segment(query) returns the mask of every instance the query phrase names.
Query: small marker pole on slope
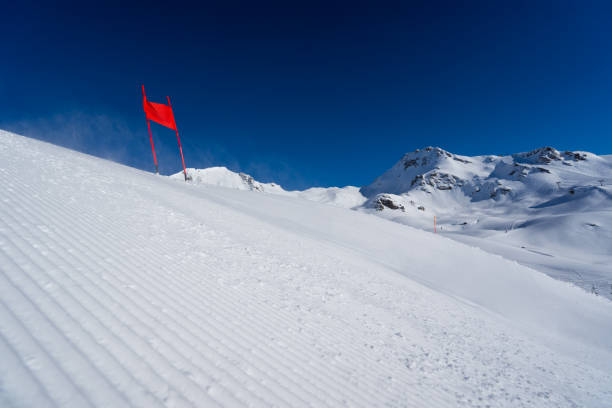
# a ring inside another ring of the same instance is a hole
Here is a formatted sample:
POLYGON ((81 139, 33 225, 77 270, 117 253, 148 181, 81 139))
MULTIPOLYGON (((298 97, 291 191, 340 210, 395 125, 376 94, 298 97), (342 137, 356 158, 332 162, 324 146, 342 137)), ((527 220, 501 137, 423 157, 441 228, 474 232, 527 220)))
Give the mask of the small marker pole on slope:
MULTIPOLYGON (((177 139, 181 156, 183 168, 184 170, 184 176, 186 182, 187 180, 186 168, 185 163, 182 148, 179 136, 178 128, 174 129, 176 130, 177 139)), ((167 96, 168 104, 168 105, 171 109, 171 105, 170 101, 169 96, 167 96)))
MULTIPOLYGON (((157 174, 159 174, 158 167, 154 145, 151 132, 149 119, 147 115, 147 124, 150 137, 151 147, 152 145, 152 150, 155 166, 156 175, 157 174)), ((143 96, 146 100, 144 85, 142 85, 143 95, 143 96)))
POLYGON ((434 233, 436 233, 436 228, 435 215, 433 216, 434 228, 434 233))

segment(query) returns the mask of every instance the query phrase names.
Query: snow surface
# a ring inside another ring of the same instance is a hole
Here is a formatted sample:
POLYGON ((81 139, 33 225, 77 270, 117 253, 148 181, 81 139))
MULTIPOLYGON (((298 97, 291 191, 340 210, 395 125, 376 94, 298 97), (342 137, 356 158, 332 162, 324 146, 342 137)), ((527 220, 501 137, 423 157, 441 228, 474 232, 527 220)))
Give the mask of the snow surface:
MULTIPOLYGON (((275 183, 262 183, 255 180, 250 175, 243 173, 237 173, 230 170, 225 167, 211 167, 203 169, 195 169, 191 168, 187 169, 187 174, 191 178, 190 182, 197 185, 201 184, 219 186, 241 190, 257 191, 301 198, 321 203, 328 204, 345 208, 355 208, 361 206, 367 200, 360 192, 358 187, 350 186, 339 188, 340 187, 319 188, 315 187, 302 191, 289 191, 285 190, 279 185, 275 183)), ((184 180, 184 176, 182 172, 171 175, 171 178, 178 180, 184 180)))
MULTIPOLYGON (((254 183, 237 186, 211 173, 203 183, 282 194, 372 213, 387 219, 433 232, 433 217, 436 217, 437 231, 453 239, 484 249, 544 272, 555 278, 571 282, 587 291, 612 299, 612 156, 600 156, 587 152, 560 152, 553 148, 547 147, 508 156, 479 156, 473 157, 456 155, 439 148, 429 147, 406 154, 393 166, 366 187, 322 188, 288 192, 273 183, 270 188, 249 188, 254 183)), ((239 180, 238 174, 226 170, 239 180)), ((182 173, 174 176, 183 181, 182 173)))
MULTIPOLYGON (((211 167, 203 169, 194 169, 192 168, 186 169, 188 175, 194 184, 203 184, 214 185, 243 190, 267 192, 283 193, 286 191, 276 183, 261 183, 255 180, 251 176, 244 173, 236 173, 231 171, 225 167, 211 167)), ((178 179, 179 173, 172 175, 173 178, 178 179)), ((181 172, 182 178, 183 181, 185 176, 181 172)))
POLYGON ((298 197, 179 182, 0 130, 0 406, 115 406, 379 406, 604 407, 612 400, 612 303, 511 261, 449 239, 357 211, 311 202, 298 197))
POLYGON ((587 152, 560 152, 553 148, 547 147, 508 156, 458 156, 438 148, 430 147, 407 154, 390 169, 361 191, 370 198, 365 207, 371 207, 382 193, 396 193, 391 197, 395 204, 404 206, 404 211, 391 211, 387 208, 375 213, 391 220, 432 231, 434 214, 439 232, 453 239, 467 243, 535 268, 556 278, 571 282, 588 291, 612 299, 612 188, 612 161, 610 156, 600 156, 587 152))

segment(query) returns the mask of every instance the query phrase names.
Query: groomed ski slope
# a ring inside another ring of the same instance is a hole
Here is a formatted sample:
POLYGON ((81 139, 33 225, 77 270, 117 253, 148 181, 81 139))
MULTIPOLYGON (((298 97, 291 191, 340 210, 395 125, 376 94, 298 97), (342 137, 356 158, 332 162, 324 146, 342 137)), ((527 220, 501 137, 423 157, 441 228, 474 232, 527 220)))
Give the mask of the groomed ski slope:
POLYGON ((0 407, 88 407, 286 406, 531 407, 609 407, 612 400, 612 302, 476 248, 366 214, 289 197, 188 184, 0 131, 0 407))

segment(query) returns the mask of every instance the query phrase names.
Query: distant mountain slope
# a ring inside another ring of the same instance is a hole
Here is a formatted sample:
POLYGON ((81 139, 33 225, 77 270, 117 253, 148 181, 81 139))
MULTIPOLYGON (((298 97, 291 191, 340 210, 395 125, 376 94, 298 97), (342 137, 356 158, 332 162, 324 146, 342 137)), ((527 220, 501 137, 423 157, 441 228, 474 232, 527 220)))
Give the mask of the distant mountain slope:
POLYGON ((361 213, 288 196, 178 182, 59 147, 0 131, 0 372, 0 405, 8 407, 100 406, 127 407, 254 406, 309 406, 508 407, 603 407, 609 402, 612 385, 612 303, 528 268, 446 238, 361 213))
POLYGON ((220 177, 202 181, 211 184, 288 195, 372 213, 397 222, 432 231, 435 214, 438 232, 534 267, 562 280, 570 281, 588 291, 612 298, 612 248, 612 156, 600 156, 587 152, 559 151, 551 147, 543 147, 532 151, 505 156, 478 156, 472 157, 456 155, 437 147, 427 147, 404 155, 399 161, 370 184, 364 187, 320 188, 289 192, 274 184, 267 185, 251 181, 253 177, 231 173, 242 185, 238 187, 220 177))
POLYGON ((362 188, 361 192, 368 197, 380 194, 410 195, 411 193, 423 196, 420 192, 431 194, 441 191, 455 191, 458 200, 461 195, 473 202, 489 200, 500 201, 521 201, 531 206, 562 192, 571 193, 572 187, 608 184, 612 184, 612 160, 585 152, 560 152, 550 147, 541 148, 530 152, 516 154, 509 156, 481 156, 471 157, 454 155, 439 148, 429 147, 407 154, 391 168, 369 185, 362 188))
POLYGON ((439 148, 428 147, 424 149, 406 154, 391 168, 369 185, 362 188, 361 192, 367 197, 371 197, 376 194, 388 193, 397 195, 406 193, 414 189, 420 189, 428 192, 431 188, 446 190, 463 187, 467 181, 480 177, 485 177, 492 169, 491 160, 476 160, 463 156, 454 155, 439 148))
MULTIPOLYGON (((281 193, 285 191, 278 185, 274 183, 261 183, 255 180, 251 176, 244 173, 237 173, 231 171, 225 167, 209 167, 211 168, 199 169, 188 168, 187 172, 194 184, 203 184, 214 185, 243 190, 248 190, 266 192, 276 192, 281 193)), ((181 179, 182 172, 173 175, 172 178, 181 179)))
POLYGON ((536 268, 560 279, 572 282, 586 290, 612 299, 612 224, 612 160, 610 156, 600 156, 587 152, 558 151, 550 146, 508 156, 458 156, 438 148, 429 147, 405 155, 390 169, 361 191, 369 199, 363 207, 391 220, 431 231, 435 214, 438 231, 454 239, 468 243, 536 268))
MULTIPOLYGON (((262 183, 257 181, 250 175, 243 173, 236 173, 224 167, 213 167, 202 169, 186 169, 192 180, 192 184, 199 184, 219 186, 235 189, 270 193, 302 198, 311 201, 347 208, 354 208, 360 206, 365 202, 366 198, 361 195, 358 187, 349 186, 341 188, 336 187, 324 188, 312 188, 302 191, 288 191, 283 189, 280 185, 273 183, 262 183)), ((183 172, 172 175, 171 178, 178 180, 184 180, 183 172)))

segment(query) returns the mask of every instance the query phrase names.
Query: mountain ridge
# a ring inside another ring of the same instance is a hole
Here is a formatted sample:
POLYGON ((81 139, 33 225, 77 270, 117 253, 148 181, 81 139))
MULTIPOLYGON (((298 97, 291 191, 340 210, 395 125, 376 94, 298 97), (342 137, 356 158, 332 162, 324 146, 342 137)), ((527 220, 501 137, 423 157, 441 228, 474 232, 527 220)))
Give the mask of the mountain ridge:
MULTIPOLYGON (((313 188, 302 191, 288 191, 274 183, 260 183, 247 175, 233 176, 241 183, 238 187, 216 180, 213 173, 194 182, 290 196, 371 213, 396 222, 431 231, 435 214, 437 231, 460 241, 475 238, 482 248, 544 271, 554 277, 574 283, 586 290, 612 299, 612 274, 601 263, 612 262, 612 179, 612 155, 599 156, 585 151, 561 151, 549 146, 503 156, 497 155, 464 156, 454 154, 438 147, 429 146, 405 154, 391 167, 366 186, 313 188), (533 254, 546 254, 552 256, 541 255, 537 260, 531 259, 533 254), (558 236, 566 236, 567 246, 558 236)), ((172 177, 182 179, 180 173, 172 177)))

